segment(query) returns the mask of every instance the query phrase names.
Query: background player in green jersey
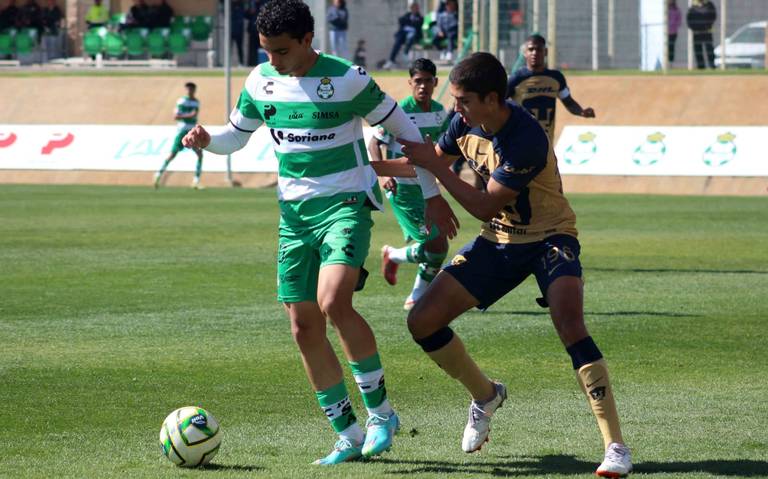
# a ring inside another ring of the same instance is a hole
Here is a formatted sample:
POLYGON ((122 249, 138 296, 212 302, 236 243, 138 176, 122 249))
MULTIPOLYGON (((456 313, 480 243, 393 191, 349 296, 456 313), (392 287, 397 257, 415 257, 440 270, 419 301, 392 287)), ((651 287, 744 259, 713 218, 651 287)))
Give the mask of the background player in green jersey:
MULTIPOLYGON (((352 294, 364 278, 362 266, 369 249, 372 223, 371 212, 381 206, 377 177, 367 158, 362 128, 363 118, 372 125, 382 124, 393 134, 416 141, 423 141, 416 127, 392 98, 384 94, 365 70, 344 60, 312 50, 314 20, 307 5, 298 0, 274 0, 263 6, 257 21, 261 44, 270 60, 256 67, 249 75, 227 126, 211 135, 199 124, 184 137, 184 144, 220 154, 231 153, 245 146, 254 130, 264 123, 269 127, 278 164, 278 198, 281 213, 277 256, 278 296, 289 316, 293 337, 299 349, 306 372, 322 410, 339 436, 332 452, 315 463, 327 465, 379 454, 390 447, 400 422, 388 400, 382 365, 373 331, 352 305, 352 294), (340 363, 326 335, 326 322, 333 324, 368 413, 366 433, 358 425, 344 381, 340 363)), ((441 197, 433 175, 416 168, 427 203, 426 215, 450 237, 456 234, 457 220, 445 199, 441 197)))
POLYGON ((630 451, 624 444, 606 362, 584 324, 582 271, 580 266, 575 214, 563 194, 555 157, 549 139, 534 119, 517 103, 505 101, 506 73, 500 62, 490 53, 476 53, 461 61, 451 72, 449 89, 455 100, 456 115, 436 146, 403 141, 403 152, 410 162, 427 168, 469 213, 484 222, 479 236, 459 250, 451 262, 433 281, 422 298, 409 313, 408 325, 414 339, 444 371, 461 382, 471 395, 469 418, 462 439, 462 449, 466 452, 478 451, 488 438, 491 417, 504 401, 508 391, 503 384, 491 381, 468 354, 462 342, 448 325, 460 315, 473 307, 486 309, 520 284, 530 275, 534 275, 543 296, 538 302, 549 307, 551 319, 570 358, 579 383, 597 420, 605 445, 604 459, 595 472, 600 476, 617 477, 628 474, 632 468, 630 451), (460 153, 485 180, 486 190, 480 191, 460 180, 448 167, 460 153))
MULTIPOLYGON (((199 100, 195 97, 196 85, 189 81, 185 86, 187 90, 187 95, 178 99, 174 117, 177 121, 177 133, 174 139, 171 152, 164 162, 160 169, 155 173, 154 180, 154 187, 157 188, 160 186, 163 174, 171 162, 181 150, 186 147, 181 143, 183 138, 197 123, 200 106, 199 100)), ((200 184, 200 179, 202 168, 203 155, 201 148, 191 147, 198 157, 195 174, 192 185, 193 188, 198 189, 203 188, 200 184)))
POLYGON ((547 54, 546 41, 541 35, 535 34, 528 37, 523 47, 523 53, 525 60, 526 66, 516 71, 509 79, 507 89, 507 95, 530 112, 539 122, 544 129, 551 141, 554 141, 556 105, 556 99, 559 98, 570 113, 587 118, 595 118, 595 111, 590 107, 584 108, 572 97, 564 76, 560 71, 546 68, 546 58, 547 54))
MULTIPOLYGON (((387 282, 392 285, 396 284, 396 275, 399 264, 406 263, 419 263, 419 269, 411 292, 404 302, 404 309, 409 310, 422 295, 441 267, 447 255, 448 245, 446 237, 435 228, 429 230, 426 226, 424 215, 424 199, 416 177, 391 177, 380 177, 380 181, 403 233, 406 242, 414 243, 401 248, 384 245, 382 249, 382 272, 387 282)), ((413 62, 409 70, 412 95, 401 101, 400 105, 419 129, 422 135, 437 139, 446 130, 448 123, 448 116, 443 105, 431 99, 438 81, 436 65, 427 58, 419 58, 413 62)), ((381 125, 369 142, 368 147, 372 161, 383 161, 381 147, 386 146, 387 158, 402 158, 401 146, 381 125)))

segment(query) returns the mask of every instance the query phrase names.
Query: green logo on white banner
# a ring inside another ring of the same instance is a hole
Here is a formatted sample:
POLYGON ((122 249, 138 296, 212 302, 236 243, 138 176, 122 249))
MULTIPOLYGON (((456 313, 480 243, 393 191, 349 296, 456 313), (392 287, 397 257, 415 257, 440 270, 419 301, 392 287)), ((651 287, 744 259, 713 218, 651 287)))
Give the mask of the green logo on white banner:
POLYGON ((651 166, 662 160, 666 153, 666 146, 663 141, 666 136, 660 132, 656 132, 646 137, 646 142, 641 144, 635 148, 632 157, 632 162, 639 166, 651 166))
POLYGON ((729 132, 717 136, 717 141, 706 148, 702 155, 703 162, 708 166, 713 167, 719 167, 724 165, 733 160, 737 152, 737 147, 734 142, 736 135, 729 132))
POLYGON ((564 162, 569 165, 581 165, 590 161, 595 155, 597 151, 597 146, 594 140, 597 135, 589 131, 578 136, 578 141, 568 146, 565 151, 564 158, 564 162))

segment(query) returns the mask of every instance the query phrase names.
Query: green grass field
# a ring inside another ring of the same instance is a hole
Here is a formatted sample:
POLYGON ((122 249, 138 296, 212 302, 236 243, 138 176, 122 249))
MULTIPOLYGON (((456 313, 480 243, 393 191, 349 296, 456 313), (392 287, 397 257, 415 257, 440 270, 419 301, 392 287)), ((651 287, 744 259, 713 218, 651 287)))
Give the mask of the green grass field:
MULTIPOLYGON (((4 416, 0 448, 0 478, 383 477, 453 478, 507 476, 590 477, 603 454, 599 433, 546 313, 534 303, 538 291, 532 279, 485 313, 471 312, 454 324, 485 371, 509 385, 509 400, 495 417, 491 442, 481 453, 466 455, 459 448, 468 399, 462 389, 439 370, 409 338, 401 305, 415 269, 402 267, 399 285, 390 288, 379 275, 378 248, 385 242, 398 244, 401 236, 390 213, 377 214, 368 268, 373 272, 364 291, 356 296, 355 304, 375 329, 385 367, 390 398, 402 417, 403 429, 392 451, 373 461, 323 469, 309 463, 328 452, 335 438, 307 383, 283 312, 275 299, 275 247, 278 216, 274 190, 205 190, 98 187, 0 186, 0 400, 4 416), (208 408, 221 422, 225 439, 212 467, 201 470, 180 470, 160 456, 157 438, 161 422, 172 409, 193 404, 208 408)), ((633 450, 637 475, 660 477, 768 477, 768 198, 663 197, 572 195, 581 233, 588 326, 609 362, 626 438, 633 450)), ((452 251, 478 232, 478 222, 462 213, 463 230, 452 251)), ((346 375, 358 414, 366 416, 350 374, 346 375)))

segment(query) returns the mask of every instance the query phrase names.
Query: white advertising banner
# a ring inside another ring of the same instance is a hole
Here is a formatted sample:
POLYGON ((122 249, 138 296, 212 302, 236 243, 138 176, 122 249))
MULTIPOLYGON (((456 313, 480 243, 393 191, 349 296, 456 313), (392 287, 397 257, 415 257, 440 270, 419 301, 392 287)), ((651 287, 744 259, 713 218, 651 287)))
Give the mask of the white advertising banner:
MULTIPOLYGON (((0 169, 39 170, 103 170, 126 171, 156 171, 170 153, 177 129, 173 126, 97 125, 0 125, 0 169)), ((268 128, 262 127, 254 133, 246 147, 232 155, 232 170, 236 172, 277 172, 277 161, 272 148, 272 140, 268 128)), ((169 166, 168 171, 195 171, 197 156, 191 150, 183 149, 169 166)), ((204 152, 203 171, 212 172, 226 172, 226 157, 204 152)), ((365 128, 366 143, 374 129, 365 128)))
POLYGON ((768 159, 766 153, 766 146, 768 139, 768 127, 720 126, 716 127, 598 126, 566 126, 561 133, 555 149, 561 174, 594 175, 713 176, 768 176, 768 159))

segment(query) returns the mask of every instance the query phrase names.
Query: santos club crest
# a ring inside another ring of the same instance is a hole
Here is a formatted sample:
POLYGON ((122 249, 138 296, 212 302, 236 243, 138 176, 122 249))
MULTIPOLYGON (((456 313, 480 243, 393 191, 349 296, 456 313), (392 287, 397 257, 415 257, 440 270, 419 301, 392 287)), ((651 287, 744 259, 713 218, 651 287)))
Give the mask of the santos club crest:
POLYGON ((320 98, 325 100, 329 99, 334 95, 335 91, 332 83, 330 78, 325 77, 320 80, 320 83, 317 88, 317 94, 320 98))

